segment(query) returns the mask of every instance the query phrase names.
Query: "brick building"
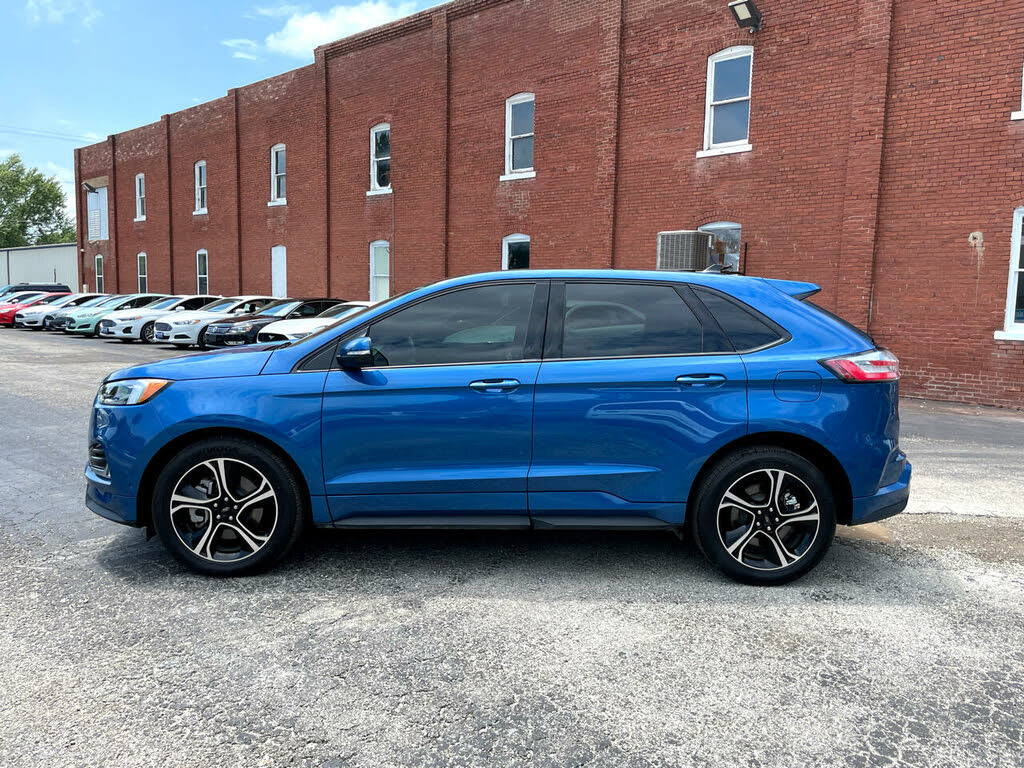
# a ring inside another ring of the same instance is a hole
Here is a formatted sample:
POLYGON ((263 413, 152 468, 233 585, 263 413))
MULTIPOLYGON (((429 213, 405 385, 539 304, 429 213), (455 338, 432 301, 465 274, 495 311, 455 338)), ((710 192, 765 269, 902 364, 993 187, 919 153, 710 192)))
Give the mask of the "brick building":
POLYGON ((746 274, 812 280, 823 287, 819 302, 865 328, 901 357, 907 394, 1024 407, 1024 281, 1020 231, 1024 217, 1022 66, 1024 58, 1024 9, 995 0, 821 0, 760 0, 765 26, 753 35, 737 27, 724 0, 458 0, 315 50, 314 63, 77 150, 79 244, 83 282, 133 292, 143 271, 149 290, 189 292, 206 283, 216 293, 288 292, 362 299, 405 290, 449 276, 510 266, 655 268, 659 232, 711 227, 746 274))

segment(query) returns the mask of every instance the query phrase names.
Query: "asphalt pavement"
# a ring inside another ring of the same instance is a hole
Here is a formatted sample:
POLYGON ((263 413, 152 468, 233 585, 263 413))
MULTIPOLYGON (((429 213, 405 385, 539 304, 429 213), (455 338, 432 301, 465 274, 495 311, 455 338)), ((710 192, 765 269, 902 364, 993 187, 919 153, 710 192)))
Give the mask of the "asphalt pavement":
POLYGON ((1024 413, 904 400, 902 445, 916 468, 909 512, 880 524, 843 530, 822 565, 798 583, 770 590, 734 584, 710 569, 691 545, 665 533, 525 532, 318 532, 278 569, 259 577, 222 581, 192 575, 140 532, 102 521, 83 507, 87 413, 99 382, 111 369, 181 353, 156 347, 0 329, 0 595, 0 766, 669 766, 799 768, 810 766, 1024 766, 1024 413))

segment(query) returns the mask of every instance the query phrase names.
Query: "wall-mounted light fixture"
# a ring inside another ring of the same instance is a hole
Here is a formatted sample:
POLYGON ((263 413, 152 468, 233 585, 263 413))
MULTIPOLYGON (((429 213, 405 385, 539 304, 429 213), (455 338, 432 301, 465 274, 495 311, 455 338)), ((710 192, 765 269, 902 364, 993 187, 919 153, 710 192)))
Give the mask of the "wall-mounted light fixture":
POLYGON ((96 193, 97 189, 88 183, 83 181, 81 184, 82 188, 88 193, 96 193))
POLYGON ((729 8, 732 13, 737 24, 741 28, 748 28, 751 33, 761 30, 763 18, 762 14, 753 0, 735 0, 729 3, 729 8))

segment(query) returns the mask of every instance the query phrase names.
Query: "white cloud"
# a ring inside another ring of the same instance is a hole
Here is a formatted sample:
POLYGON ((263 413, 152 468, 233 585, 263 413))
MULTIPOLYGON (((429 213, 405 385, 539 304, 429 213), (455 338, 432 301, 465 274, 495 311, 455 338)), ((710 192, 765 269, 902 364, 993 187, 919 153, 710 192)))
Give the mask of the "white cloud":
POLYGON ((412 13, 417 9, 417 3, 401 0, 393 3, 388 0, 364 0, 355 5, 338 5, 325 12, 292 12, 282 29, 266 37, 266 49, 273 52, 297 58, 310 59, 316 46, 358 33, 369 28, 382 25, 412 13))
POLYGON ((246 14, 248 18, 259 17, 279 17, 290 16, 299 13, 304 9, 302 5, 284 4, 280 4, 275 6, 257 6, 251 10, 251 14, 246 14))
POLYGON ((221 44, 233 50, 233 57, 248 60, 259 60, 258 54, 259 45, 256 41, 245 38, 235 38, 221 41, 221 44))
POLYGON ((66 19, 77 20, 83 27, 90 28, 102 16, 102 12, 97 9, 91 0, 27 0, 25 7, 25 13, 30 22, 35 23, 45 22, 55 24, 63 23, 66 19))

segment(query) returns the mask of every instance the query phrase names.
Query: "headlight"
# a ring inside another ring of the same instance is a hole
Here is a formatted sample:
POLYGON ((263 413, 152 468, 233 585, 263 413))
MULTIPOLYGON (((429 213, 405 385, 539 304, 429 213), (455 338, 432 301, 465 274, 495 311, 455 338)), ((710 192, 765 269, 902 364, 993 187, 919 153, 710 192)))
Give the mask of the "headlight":
POLYGON ((171 321, 171 324, 176 326, 193 325, 203 322, 201 319, 193 319, 189 320, 183 320, 171 321))
POLYGON ((246 323, 234 324, 230 326, 230 332, 244 333, 249 331, 253 328, 253 324, 251 323, 246 323))
POLYGON ((294 340, 299 340, 304 338, 308 336, 312 332, 296 332, 291 335, 294 340))
POLYGON ((132 316, 118 318, 123 322, 128 322, 135 321, 141 319, 142 315, 136 315, 132 316))
POLYGON ((97 403, 101 405, 114 406, 133 405, 145 403, 169 385, 171 381, 159 379, 132 379, 104 383, 101 387, 97 396, 97 403))

